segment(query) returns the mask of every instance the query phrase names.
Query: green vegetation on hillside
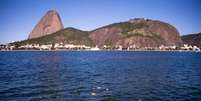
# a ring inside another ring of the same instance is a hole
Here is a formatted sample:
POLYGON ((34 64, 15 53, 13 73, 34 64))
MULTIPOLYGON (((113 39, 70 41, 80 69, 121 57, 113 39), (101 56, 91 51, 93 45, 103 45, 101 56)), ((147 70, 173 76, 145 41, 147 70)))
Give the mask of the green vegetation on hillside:
POLYGON ((31 39, 26 40, 17 42, 11 43, 11 45, 14 45, 18 47, 19 46, 29 44, 39 44, 39 45, 43 44, 47 44, 62 43, 60 42, 67 44, 82 45, 80 44, 85 45, 93 46, 93 44, 92 40, 88 37, 89 35, 90 34, 86 31, 82 31, 74 28, 67 28, 65 29, 64 29, 60 31, 56 32, 52 34, 37 38, 31 39))

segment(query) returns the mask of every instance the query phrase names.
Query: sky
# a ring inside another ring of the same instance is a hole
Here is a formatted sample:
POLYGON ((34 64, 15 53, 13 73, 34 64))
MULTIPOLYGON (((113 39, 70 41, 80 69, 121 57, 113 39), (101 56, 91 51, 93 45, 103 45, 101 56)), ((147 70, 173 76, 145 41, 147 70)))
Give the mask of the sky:
POLYGON ((150 19, 163 21, 175 26, 180 33, 180 35, 184 35, 188 34, 201 32, 201 0, 0 0, 0 44, 10 43, 9 42, 22 40, 27 39, 29 34, 41 18, 45 15, 48 10, 55 10, 59 13, 63 23, 64 27, 72 27, 77 28, 83 30, 93 30, 99 27, 118 22, 126 21, 133 18, 146 18, 150 19))

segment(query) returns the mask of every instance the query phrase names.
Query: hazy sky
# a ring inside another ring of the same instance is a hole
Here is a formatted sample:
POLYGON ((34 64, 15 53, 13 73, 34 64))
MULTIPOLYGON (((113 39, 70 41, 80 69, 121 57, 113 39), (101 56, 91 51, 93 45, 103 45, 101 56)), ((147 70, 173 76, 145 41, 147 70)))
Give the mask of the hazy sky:
POLYGON ((146 18, 164 21, 173 25, 177 28, 181 35, 192 33, 201 32, 201 0, 0 0, 0 43, 7 43, 12 41, 23 40, 27 38, 29 34, 37 23, 41 18, 48 10, 53 9, 58 11, 65 27, 74 27, 83 30, 92 30, 99 27, 110 24, 115 22, 126 21, 132 18, 146 18))

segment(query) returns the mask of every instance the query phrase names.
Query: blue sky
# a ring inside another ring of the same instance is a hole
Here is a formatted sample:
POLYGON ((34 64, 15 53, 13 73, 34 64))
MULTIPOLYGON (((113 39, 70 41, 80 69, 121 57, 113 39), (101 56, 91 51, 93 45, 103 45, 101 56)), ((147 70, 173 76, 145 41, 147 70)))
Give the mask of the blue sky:
POLYGON ((177 28, 181 35, 193 33, 201 32, 201 0, 0 0, 0 20, 1 24, 0 25, 0 43, 7 43, 12 41, 23 40, 27 38, 29 34, 37 23, 45 13, 49 10, 53 9, 58 11, 61 17, 63 23, 65 27, 74 27, 83 30, 92 30, 96 28, 116 22, 126 21, 132 18, 147 18, 156 20, 160 20, 171 24, 177 28))

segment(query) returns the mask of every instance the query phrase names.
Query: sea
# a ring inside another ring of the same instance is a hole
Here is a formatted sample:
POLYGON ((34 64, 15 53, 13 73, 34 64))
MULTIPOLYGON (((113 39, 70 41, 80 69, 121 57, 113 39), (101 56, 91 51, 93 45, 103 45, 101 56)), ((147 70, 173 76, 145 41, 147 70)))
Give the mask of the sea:
POLYGON ((0 53, 0 101, 201 101, 201 52, 177 52, 139 51, 4 51, 0 53))

